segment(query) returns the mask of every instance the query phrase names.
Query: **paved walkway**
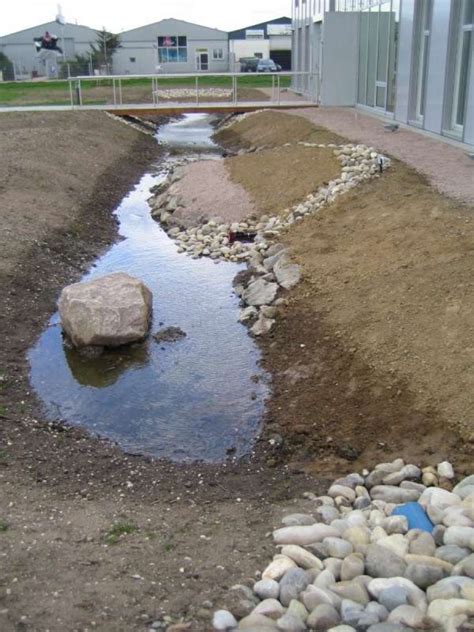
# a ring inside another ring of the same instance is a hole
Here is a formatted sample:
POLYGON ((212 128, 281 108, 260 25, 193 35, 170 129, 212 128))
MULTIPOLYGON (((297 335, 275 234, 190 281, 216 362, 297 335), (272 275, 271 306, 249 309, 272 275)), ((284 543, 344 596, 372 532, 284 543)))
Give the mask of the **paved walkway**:
POLYGON ((403 128, 393 133, 384 129, 385 121, 373 116, 367 115, 354 108, 321 107, 317 109, 302 109, 294 110, 288 113, 303 116, 317 125, 323 126, 351 140, 374 146, 378 150, 401 160, 426 176, 432 185, 442 193, 468 204, 474 204, 474 160, 467 155, 467 151, 449 144, 441 140, 434 139, 418 132, 403 128))

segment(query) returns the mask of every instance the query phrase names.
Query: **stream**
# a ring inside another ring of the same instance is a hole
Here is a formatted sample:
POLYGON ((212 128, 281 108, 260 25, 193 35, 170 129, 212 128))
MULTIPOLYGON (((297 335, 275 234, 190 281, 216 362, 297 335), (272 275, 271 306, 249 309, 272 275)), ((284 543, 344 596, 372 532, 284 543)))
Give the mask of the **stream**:
POLYGON ((97 359, 88 359, 63 345, 58 313, 54 314, 29 355, 31 384, 44 405, 45 413, 49 419, 83 426, 93 433, 116 442, 127 452, 180 461, 221 462, 230 457, 241 457, 249 453, 260 428, 268 389, 266 375, 259 366, 260 351, 244 326, 238 322, 239 301, 232 289, 232 279, 243 266, 233 263, 216 263, 205 258, 194 260, 178 252, 174 243, 151 217, 147 200, 150 189, 164 178, 164 162, 175 155, 198 154, 207 159, 219 159, 219 148, 211 139, 213 129, 206 115, 194 114, 160 127, 155 138, 165 148, 165 155, 124 199, 114 212, 118 220, 120 240, 95 262, 84 280, 113 272, 124 271, 143 280, 153 293, 153 317, 151 335, 163 327, 178 326, 186 333, 186 338, 172 343, 156 343, 150 335, 145 342, 108 351, 97 359))

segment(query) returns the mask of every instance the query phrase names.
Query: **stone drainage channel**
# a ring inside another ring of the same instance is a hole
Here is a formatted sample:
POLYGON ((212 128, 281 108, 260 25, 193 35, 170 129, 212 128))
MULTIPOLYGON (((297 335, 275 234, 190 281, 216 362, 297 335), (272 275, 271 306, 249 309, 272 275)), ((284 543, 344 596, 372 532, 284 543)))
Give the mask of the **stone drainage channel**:
POLYGON ((241 324, 246 324, 254 336, 263 336, 272 329, 279 305, 285 303, 285 293, 300 281, 300 267, 292 263, 285 249, 275 241, 281 233, 367 179, 375 177, 391 162, 365 145, 298 143, 306 146, 332 149, 341 164, 341 175, 308 196, 304 201, 274 217, 247 218, 244 222, 227 224, 217 218, 187 229, 179 226, 172 216, 180 204, 175 187, 186 164, 197 159, 220 159, 219 149, 211 139, 213 128, 207 115, 190 115, 162 127, 156 138, 168 147, 168 153, 153 172, 146 174, 115 212, 123 239, 98 260, 86 278, 122 271, 141 279, 154 294, 152 333, 161 327, 179 327, 187 337, 171 344, 150 338, 144 343, 109 351, 98 358, 86 358, 64 347, 57 313, 29 355, 32 385, 43 401, 49 417, 82 425, 95 433, 118 442, 126 451, 179 461, 201 460, 215 462, 248 454, 259 430, 268 391, 266 375, 259 367, 259 349, 241 324), (240 235, 253 236, 249 241, 234 238, 240 235))
POLYGON ((230 262, 216 265, 209 259, 193 260, 178 253, 175 244, 152 218, 148 201, 151 189, 165 180, 171 164, 205 156, 208 160, 220 158, 220 149, 211 140, 213 129, 208 118, 202 115, 189 115, 160 128, 156 138, 168 152, 155 169, 146 174, 115 211, 122 239, 94 264, 86 279, 114 272, 126 272, 144 281, 153 293, 153 311, 152 334, 163 327, 176 326, 186 332, 186 337, 173 343, 157 342, 151 336, 143 343, 110 351, 95 359, 88 359, 64 347, 57 312, 29 354, 31 383, 44 404, 47 417, 83 426, 94 433, 117 442, 125 451, 180 461, 200 460, 214 462, 248 454, 260 427, 267 392, 266 377, 258 365, 260 353, 244 326, 238 322, 239 300, 232 289, 232 279, 245 265, 230 262))

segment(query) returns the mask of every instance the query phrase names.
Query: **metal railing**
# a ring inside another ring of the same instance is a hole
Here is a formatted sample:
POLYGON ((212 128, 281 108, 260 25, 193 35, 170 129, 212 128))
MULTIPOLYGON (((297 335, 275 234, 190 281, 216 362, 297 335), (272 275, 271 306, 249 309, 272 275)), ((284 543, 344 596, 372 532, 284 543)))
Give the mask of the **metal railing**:
MULTIPOLYGON (((230 85, 228 89, 229 99, 224 102, 235 104, 239 103, 239 79, 245 80, 246 86, 261 90, 270 89, 270 102, 279 105, 283 102, 287 102, 282 97, 282 89, 291 89, 291 85, 282 87, 282 78, 289 78, 291 84, 297 84, 301 93, 309 100, 316 101, 316 94, 311 99, 312 87, 314 80, 312 73, 306 72, 292 72, 280 71, 278 72, 260 72, 246 73, 238 72, 216 73, 190 73, 127 75, 103 75, 96 77, 86 76, 70 77, 69 82, 69 91, 71 107, 80 107, 84 105, 84 81, 89 85, 93 82, 109 82, 112 92, 112 103, 107 107, 120 107, 124 105, 123 99, 124 85, 127 81, 136 80, 150 80, 150 101, 152 106, 158 106, 163 103, 181 103, 179 98, 172 102, 169 97, 163 97, 166 91, 177 91, 185 89, 189 92, 190 88, 176 85, 168 81, 192 82, 193 97, 190 97, 197 106, 202 103, 202 90, 212 90, 213 86, 202 87, 202 83, 212 78, 230 79, 230 85), (264 77, 272 81, 268 86, 258 85, 252 85, 251 79, 257 77, 264 77)), ((215 84, 215 89, 222 89, 222 86, 215 84)))

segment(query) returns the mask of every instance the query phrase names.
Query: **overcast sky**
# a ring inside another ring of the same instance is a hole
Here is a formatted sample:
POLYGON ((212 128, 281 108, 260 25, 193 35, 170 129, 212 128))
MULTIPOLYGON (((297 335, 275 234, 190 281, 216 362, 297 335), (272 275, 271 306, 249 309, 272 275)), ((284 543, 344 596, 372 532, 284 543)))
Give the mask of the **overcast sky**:
MULTIPOLYGON (((65 0, 61 4, 63 14, 67 22, 77 23, 99 29, 104 26, 114 33, 172 17, 224 30, 232 30, 285 15, 291 15, 291 0, 173 0, 134 0, 130 2, 122 2, 115 0, 65 0)), ((55 19, 58 5, 54 2, 39 0, 31 0, 27 2, 19 0, 2 0, 2 7, 0 11, 0 36, 50 21, 55 19)))

